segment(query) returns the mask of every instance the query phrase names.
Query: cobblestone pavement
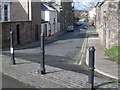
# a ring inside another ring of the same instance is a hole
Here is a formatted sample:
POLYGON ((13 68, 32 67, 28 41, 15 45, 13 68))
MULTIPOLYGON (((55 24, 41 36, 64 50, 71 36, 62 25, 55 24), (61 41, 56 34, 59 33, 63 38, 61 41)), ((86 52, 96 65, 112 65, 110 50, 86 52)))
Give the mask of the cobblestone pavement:
MULTIPOLYGON (((2 71, 3 73, 12 77, 18 79, 18 80, 23 82, 29 84, 38 88, 89 88, 89 84, 87 83, 88 79, 88 76, 84 74, 78 73, 71 71, 58 68, 53 67, 48 65, 46 65, 46 73, 48 73, 44 75, 38 74, 38 69, 39 71, 40 67, 39 63, 35 63, 30 61, 27 61, 22 59, 16 58, 16 60, 17 64, 15 65, 11 65, 9 64, 11 59, 10 58, 9 56, 1 55, 0 58, 2 58, 2 71)), ((112 81, 101 78, 96 77, 94 78, 95 80, 95 87, 98 88, 110 88, 114 90, 114 88, 118 88, 118 83, 116 81, 112 81)))

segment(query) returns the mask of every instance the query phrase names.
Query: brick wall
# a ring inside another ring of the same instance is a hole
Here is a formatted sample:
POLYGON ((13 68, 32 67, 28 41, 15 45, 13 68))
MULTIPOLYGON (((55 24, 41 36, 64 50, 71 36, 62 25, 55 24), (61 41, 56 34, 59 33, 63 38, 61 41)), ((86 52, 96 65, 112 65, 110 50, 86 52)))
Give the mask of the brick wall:
POLYGON ((1 28, 2 34, 2 46, 3 48, 8 47, 9 47, 9 34, 10 28, 11 26, 14 34, 13 38, 14 36, 14 43, 15 45, 20 44, 25 44, 32 41, 32 26, 31 28, 32 24, 31 26, 32 23, 29 21, 23 21, 25 22, 21 21, 23 22, 4 22, 0 23, 1 26, 2 24, 2 30, 1 28), (19 28, 19 32, 18 30, 19 28), (18 36, 19 34, 19 38, 18 36))

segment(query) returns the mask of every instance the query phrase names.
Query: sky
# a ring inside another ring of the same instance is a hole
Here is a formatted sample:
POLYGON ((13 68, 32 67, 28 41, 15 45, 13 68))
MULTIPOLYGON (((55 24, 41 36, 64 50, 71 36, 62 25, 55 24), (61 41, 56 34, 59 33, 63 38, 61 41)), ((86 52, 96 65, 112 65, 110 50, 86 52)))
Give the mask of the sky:
POLYGON ((96 3, 100 0, 74 0, 74 9, 81 10, 89 10, 88 6, 92 3, 96 3))

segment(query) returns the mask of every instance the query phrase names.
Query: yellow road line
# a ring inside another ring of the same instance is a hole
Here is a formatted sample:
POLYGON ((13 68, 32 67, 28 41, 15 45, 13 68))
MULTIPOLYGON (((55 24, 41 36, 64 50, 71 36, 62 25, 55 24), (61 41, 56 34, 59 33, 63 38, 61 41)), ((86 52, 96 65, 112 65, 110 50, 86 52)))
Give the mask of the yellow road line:
MULTIPOLYGON (((83 61, 84 53, 85 55, 86 47, 87 43, 86 43, 85 43, 82 55, 80 60, 79 65, 81 65, 83 61)), ((85 40, 85 42, 87 41, 87 37, 85 40)))
POLYGON ((84 55, 86 50, 87 40, 87 35, 86 33, 85 43, 83 52, 80 60, 79 65, 81 65, 82 64, 84 55))
MULTIPOLYGON (((77 58, 80 58, 80 62, 82 58, 85 50, 83 49, 86 47, 83 47, 87 45, 86 44, 87 35, 86 33, 85 38, 83 42, 82 47, 80 53, 82 54, 77 58)), ((80 63, 77 59, 76 62, 73 64, 79 64, 80 63)))
MULTIPOLYGON (((81 50, 80 51, 81 55, 77 58, 80 58, 82 54, 81 51, 82 53, 84 48, 82 47, 84 47, 85 39, 84 39, 81 50)), ((78 62, 78 60, 75 60, 77 61, 73 64, 77 64, 78 62)))

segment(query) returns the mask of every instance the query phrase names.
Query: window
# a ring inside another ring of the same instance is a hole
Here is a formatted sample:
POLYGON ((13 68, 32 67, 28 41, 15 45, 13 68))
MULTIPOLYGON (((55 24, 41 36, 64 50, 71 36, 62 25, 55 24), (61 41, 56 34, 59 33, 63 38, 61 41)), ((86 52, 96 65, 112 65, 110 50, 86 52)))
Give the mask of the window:
POLYGON ((1 20, 1 4, 0 6, 0 22, 1 20))
POLYGON ((0 21, 10 21, 10 3, 0 3, 0 15, 1 13, 0 17, 0 21))
POLYGON ((4 21, 8 21, 8 5, 4 5, 4 21))

